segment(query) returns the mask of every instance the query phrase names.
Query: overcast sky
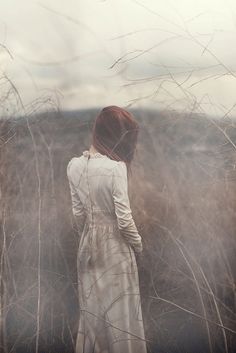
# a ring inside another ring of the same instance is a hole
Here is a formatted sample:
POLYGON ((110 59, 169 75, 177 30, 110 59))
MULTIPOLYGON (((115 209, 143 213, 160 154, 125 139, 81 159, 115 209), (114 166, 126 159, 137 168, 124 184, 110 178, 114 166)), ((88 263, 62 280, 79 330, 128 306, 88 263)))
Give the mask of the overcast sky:
POLYGON ((1 73, 9 78, 17 89, 25 106, 36 100, 42 101, 50 95, 54 101, 59 102, 61 109, 77 109, 89 107, 100 107, 111 104, 136 107, 146 106, 167 109, 191 110, 224 116, 228 111, 235 115, 236 69, 236 0, 99 0, 44 0, 38 1, 28 0, 0 0, 0 47, 1 73))

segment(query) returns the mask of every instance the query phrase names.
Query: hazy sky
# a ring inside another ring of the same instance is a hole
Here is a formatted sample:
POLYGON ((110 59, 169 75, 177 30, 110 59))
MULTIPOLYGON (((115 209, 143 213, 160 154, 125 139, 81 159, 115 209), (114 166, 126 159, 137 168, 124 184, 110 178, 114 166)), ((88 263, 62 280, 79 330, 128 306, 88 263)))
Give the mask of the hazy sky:
POLYGON ((17 89, 25 106, 36 100, 43 105, 46 98, 51 96, 52 100, 60 103, 60 108, 71 109, 90 107, 100 107, 111 104, 136 107, 145 106, 161 108, 201 111, 207 113, 225 115, 229 109, 231 114, 235 114, 236 70, 236 0, 103 0, 46 0, 37 1, 29 0, 0 0, 0 33, 1 73, 9 78, 17 89))

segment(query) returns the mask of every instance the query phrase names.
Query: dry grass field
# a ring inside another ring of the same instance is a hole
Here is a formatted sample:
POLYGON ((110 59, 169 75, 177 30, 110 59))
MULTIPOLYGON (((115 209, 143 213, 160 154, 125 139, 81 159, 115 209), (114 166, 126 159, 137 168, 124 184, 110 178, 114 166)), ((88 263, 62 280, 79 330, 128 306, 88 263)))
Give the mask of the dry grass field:
MULTIPOLYGON (((195 114, 179 114, 175 112, 133 111, 140 124, 139 142, 133 166, 132 182, 129 179, 129 193, 134 220, 143 238, 144 250, 143 258, 138 261, 145 328, 150 353, 232 353, 236 351, 236 159, 236 123, 226 118, 221 121, 195 114)), ((74 112, 48 113, 34 116, 29 120, 21 118, 1 122, 1 223, 0 240, 1 300, 0 305, 1 345, 0 352, 7 353, 72 353, 75 342, 79 313, 76 276, 76 258, 78 240, 71 210, 71 203, 66 173, 67 162, 74 156, 78 156, 90 146, 91 129, 97 110, 86 110, 74 112)))

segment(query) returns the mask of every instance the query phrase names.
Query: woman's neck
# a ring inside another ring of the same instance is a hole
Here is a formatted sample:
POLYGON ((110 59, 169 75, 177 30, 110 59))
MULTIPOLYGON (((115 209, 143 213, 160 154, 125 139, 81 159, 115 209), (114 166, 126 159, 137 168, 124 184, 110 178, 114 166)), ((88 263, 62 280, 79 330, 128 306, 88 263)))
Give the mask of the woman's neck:
POLYGON ((93 145, 91 145, 89 151, 89 152, 94 153, 98 152, 93 145))

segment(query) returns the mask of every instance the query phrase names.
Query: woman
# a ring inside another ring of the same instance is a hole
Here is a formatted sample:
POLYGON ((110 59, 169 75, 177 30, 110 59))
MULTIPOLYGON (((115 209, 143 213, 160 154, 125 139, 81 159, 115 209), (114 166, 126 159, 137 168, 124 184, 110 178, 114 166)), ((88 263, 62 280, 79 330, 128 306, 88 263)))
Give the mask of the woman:
POLYGON ((138 125, 131 114, 123 109, 115 106, 110 106, 103 109, 97 117, 93 126, 92 144, 89 150, 85 150, 81 156, 72 158, 67 167, 67 174, 70 187, 72 202, 72 209, 76 222, 80 239, 77 261, 79 302, 80 306, 80 317, 76 345, 76 353, 147 353, 140 300, 138 272, 135 253, 142 253, 142 240, 135 225, 130 207, 128 192, 128 181, 127 177, 130 173, 130 168, 137 142, 138 125))

